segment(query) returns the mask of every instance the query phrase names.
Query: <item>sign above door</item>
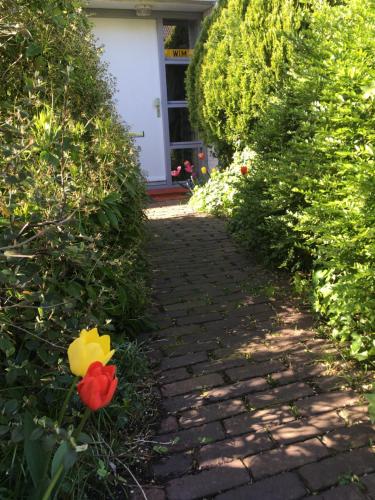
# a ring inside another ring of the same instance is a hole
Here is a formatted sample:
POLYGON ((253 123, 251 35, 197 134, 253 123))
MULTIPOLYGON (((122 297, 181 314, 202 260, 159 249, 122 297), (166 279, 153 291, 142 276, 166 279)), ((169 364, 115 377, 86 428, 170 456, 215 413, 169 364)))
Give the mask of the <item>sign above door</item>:
POLYGON ((192 57, 193 51, 193 49, 165 49, 164 52, 165 57, 170 58, 187 58, 192 57))

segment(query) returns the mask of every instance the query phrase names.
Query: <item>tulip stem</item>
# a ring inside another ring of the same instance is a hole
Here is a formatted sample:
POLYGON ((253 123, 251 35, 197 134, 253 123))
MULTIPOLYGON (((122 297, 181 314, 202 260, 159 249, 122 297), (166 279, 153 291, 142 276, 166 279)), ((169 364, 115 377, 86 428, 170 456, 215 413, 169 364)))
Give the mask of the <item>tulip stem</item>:
POLYGON ((76 375, 73 380, 69 390, 66 395, 65 399, 58 418, 58 427, 62 426, 61 425, 66 412, 67 407, 72 395, 74 389, 78 380, 79 379, 76 375))
POLYGON ((83 428, 92 412, 90 408, 86 407, 86 409, 81 421, 74 433, 74 437, 78 438, 83 428))
POLYGON ((50 497, 52 492, 56 485, 64 469, 64 465, 62 463, 58 468, 53 477, 47 489, 42 498, 42 500, 49 500, 50 497))

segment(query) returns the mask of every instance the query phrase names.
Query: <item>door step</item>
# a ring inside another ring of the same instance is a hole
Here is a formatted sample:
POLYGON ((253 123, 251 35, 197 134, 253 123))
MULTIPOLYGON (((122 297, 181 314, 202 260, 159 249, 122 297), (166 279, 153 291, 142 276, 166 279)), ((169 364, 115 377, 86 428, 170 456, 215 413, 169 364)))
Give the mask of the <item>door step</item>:
POLYGON ((148 195, 152 200, 157 201, 180 200, 178 199, 185 200, 190 191, 186 188, 182 187, 170 187, 168 188, 148 189, 147 192, 148 195))

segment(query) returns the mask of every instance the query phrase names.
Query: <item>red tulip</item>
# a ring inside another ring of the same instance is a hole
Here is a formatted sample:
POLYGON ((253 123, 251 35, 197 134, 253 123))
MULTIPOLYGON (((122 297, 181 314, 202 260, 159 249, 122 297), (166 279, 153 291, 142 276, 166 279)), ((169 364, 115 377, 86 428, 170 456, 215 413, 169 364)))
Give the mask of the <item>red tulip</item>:
POLYGON ((242 165, 244 166, 241 166, 241 174, 243 175, 247 175, 248 171, 248 167, 246 165, 242 165))
POLYGON ((198 155, 199 160, 202 160, 202 162, 205 158, 205 153, 203 152, 199 152, 198 155))
POLYGON ((108 405, 111 401, 118 385, 118 379, 115 377, 116 367, 112 365, 105 366, 99 361, 94 361, 89 367, 86 374, 82 379, 77 386, 77 388, 80 398, 84 404, 92 410, 95 411, 108 405))
POLYGON ((181 166, 178 166, 176 170, 172 170, 171 173, 171 174, 173 177, 177 177, 180 173, 182 168, 181 166))

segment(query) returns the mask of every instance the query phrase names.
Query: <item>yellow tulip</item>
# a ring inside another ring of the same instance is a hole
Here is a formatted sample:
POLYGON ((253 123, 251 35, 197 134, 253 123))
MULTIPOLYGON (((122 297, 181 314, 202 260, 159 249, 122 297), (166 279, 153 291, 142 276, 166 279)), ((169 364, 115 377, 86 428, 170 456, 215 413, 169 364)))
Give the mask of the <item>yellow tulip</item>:
POLYGON ((207 173, 207 169, 204 165, 201 169, 202 174, 206 174, 207 173))
POLYGON ((71 343, 68 349, 68 357, 71 371, 75 375, 84 377, 90 365, 95 361, 99 361, 104 365, 106 365, 113 355, 116 350, 110 350, 110 335, 105 335, 99 336, 97 328, 94 328, 90 330, 83 330, 80 332, 80 336, 71 343))
POLYGON ((211 170, 211 174, 216 174, 217 170, 216 168, 212 168, 211 170))

